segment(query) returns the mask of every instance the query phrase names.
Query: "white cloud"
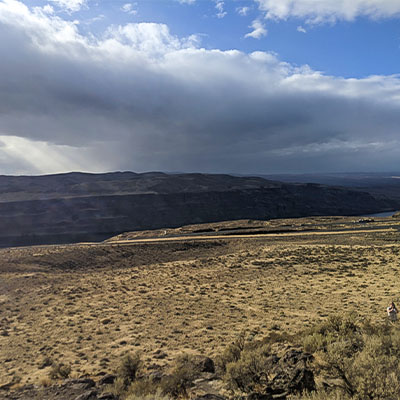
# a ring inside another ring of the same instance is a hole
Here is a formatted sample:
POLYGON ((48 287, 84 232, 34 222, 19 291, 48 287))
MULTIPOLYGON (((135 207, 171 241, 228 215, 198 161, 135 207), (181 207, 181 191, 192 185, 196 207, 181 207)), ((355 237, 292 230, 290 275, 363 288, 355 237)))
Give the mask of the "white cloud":
POLYGON ((244 6, 242 7, 240 7, 236 8, 237 13, 242 16, 247 16, 250 10, 250 7, 244 6))
POLYGON ((50 5, 48 4, 46 5, 42 8, 43 12, 49 14, 53 14, 54 12, 54 8, 50 5))
POLYGON ((136 4, 129 3, 125 3, 121 8, 122 11, 129 14, 134 15, 138 14, 137 13, 137 10, 134 8, 138 5, 135 3, 136 4))
POLYGON ((286 19, 292 17, 304 19, 309 23, 313 23, 334 22, 340 20, 351 21, 358 17, 367 17, 373 19, 379 19, 400 16, 400 0, 320 0, 316 1, 310 0, 255 0, 261 10, 265 11, 267 18, 276 19, 286 19))
POLYGON ((96 22, 104 20, 106 18, 104 14, 100 14, 94 17, 89 19, 89 20, 83 22, 89 25, 96 22))
POLYGON ((196 0, 175 0, 182 4, 194 4, 196 0))
POLYGON ((80 10, 83 6, 86 6, 87 2, 87 0, 47 0, 54 3, 60 8, 68 12, 76 12, 80 10))
POLYGON ((304 27, 300 26, 298 26, 297 29, 297 31, 303 33, 307 33, 307 31, 304 27))
POLYGON ((225 17, 227 14, 227 13, 224 9, 224 1, 219 0, 215 0, 215 7, 217 11, 217 15, 216 13, 217 18, 221 19, 225 17))
POLYGON ((182 39, 175 36, 171 35, 168 26, 164 24, 150 23, 131 23, 123 26, 113 27, 108 29, 105 41, 98 44, 104 48, 111 48, 115 51, 125 52, 132 55, 133 50, 140 52, 150 57, 164 54, 169 52, 196 46, 199 40, 197 36, 193 35, 187 38, 182 39))
POLYGON ((0 1, 0 85, 1 89, 0 104, 0 165, 3 172, 11 164, 14 171, 50 172, 75 169, 94 170, 187 170, 231 172, 265 172, 319 170, 396 170, 400 156, 399 134, 400 118, 400 76, 373 76, 363 79, 345 79, 325 75, 306 66, 299 68, 279 60, 277 55, 265 52, 245 53, 238 51, 207 50, 199 47, 196 37, 181 38, 172 34, 166 25, 147 23, 111 27, 105 36, 98 39, 80 34, 75 24, 40 9, 30 9, 16 0, 0 1))
MULTIPOLYGON (((7 34, 11 35, 22 31, 26 36, 26 42, 22 44, 26 46, 30 43, 41 50, 52 51, 60 51, 60 46, 68 46, 72 44, 74 45, 68 48, 73 51, 78 49, 79 45, 84 46, 88 46, 88 39, 79 35, 76 21, 66 21, 59 17, 48 13, 49 9, 36 7, 31 10, 21 2, 14 0, 4 0, 0 2, 0 22, 3 28, 8 26, 10 30, 7 34)), ((7 36, 3 32, 2 38, 3 42, 7 36)))
POLYGON ((250 37, 255 39, 259 39, 262 37, 266 36, 268 32, 265 26, 260 20, 257 19, 252 22, 251 26, 250 26, 253 30, 245 35, 246 39, 250 37))

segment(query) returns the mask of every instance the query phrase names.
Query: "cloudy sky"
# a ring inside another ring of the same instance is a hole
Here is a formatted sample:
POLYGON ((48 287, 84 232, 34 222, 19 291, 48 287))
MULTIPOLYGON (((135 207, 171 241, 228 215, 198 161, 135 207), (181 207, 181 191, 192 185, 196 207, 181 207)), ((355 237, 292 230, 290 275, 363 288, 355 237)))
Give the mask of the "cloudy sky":
POLYGON ((139 0, 132 2, 113 0, 0 0, 0 174, 38 174, 74 171, 102 172, 119 170, 146 171, 150 170, 249 173, 387 171, 400 170, 400 0, 139 0))

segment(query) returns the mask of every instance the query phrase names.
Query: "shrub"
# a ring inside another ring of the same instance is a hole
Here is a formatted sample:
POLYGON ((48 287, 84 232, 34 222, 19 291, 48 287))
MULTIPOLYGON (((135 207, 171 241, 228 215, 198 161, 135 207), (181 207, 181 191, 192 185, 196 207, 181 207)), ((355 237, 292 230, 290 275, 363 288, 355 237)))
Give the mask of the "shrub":
POLYGON ((350 400, 350 397, 340 389, 335 389, 330 391, 322 390, 315 392, 309 393, 305 393, 301 395, 294 395, 289 397, 288 400, 350 400))
POLYGON ((43 369, 47 367, 52 365, 53 363, 52 359, 51 358, 46 356, 40 361, 38 367, 39 369, 43 369))
POLYGON ((311 353, 313 353, 319 350, 323 350, 331 339, 326 337, 320 333, 316 332, 313 332, 305 337, 303 341, 303 346, 305 351, 311 353))
POLYGON ((199 365, 196 361, 196 356, 184 355, 177 359, 171 374, 158 381, 154 381, 151 377, 139 376, 142 365, 139 354, 137 353, 133 356, 129 355, 124 357, 117 370, 117 378, 114 383, 107 388, 107 391, 124 399, 129 400, 143 399, 154 400, 167 400, 170 398, 187 397, 187 389, 193 385, 193 380, 200 375, 199 365))
POLYGON ((355 399, 397 399, 400 392, 400 333, 397 327, 386 324, 374 326, 369 321, 365 322, 357 321, 354 317, 344 316, 336 316, 330 318, 327 322, 314 328, 304 339, 304 345, 307 350, 312 350, 318 354, 316 367, 320 370, 322 375, 327 379, 340 381, 337 386, 343 388, 349 397, 355 399))
POLYGON ((157 385, 152 382, 152 380, 145 378, 132 382, 127 391, 127 397, 128 399, 135 398, 144 398, 148 396, 152 395, 156 393, 158 389, 157 385))
POLYGON ((325 321, 320 324, 315 326, 305 333, 303 341, 303 346, 306 351, 312 353, 319 351, 324 351, 329 344, 334 342, 342 337, 354 338, 359 334, 360 328, 357 324, 357 317, 353 314, 347 314, 343 316, 337 315, 331 316, 325 321))
POLYGON ((71 371, 71 367, 67 365, 61 364, 63 363, 53 363, 48 375, 50 379, 54 380, 59 379, 67 379, 70 375, 71 371))
POLYGON ((192 384, 192 380, 187 376, 186 371, 182 370, 178 370, 180 371, 176 371, 171 375, 166 377, 162 380, 160 384, 161 392, 164 396, 170 396, 175 398, 187 395, 187 390, 192 384))
POLYGON ((120 363, 117 369, 117 376, 126 388, 134 381, 135 381, 143 365, 141 359, 140 354, 141 353, 137 352, 132 355, 128 354, 124 356, 120 363))
POLYGON ((328 363, 328 370, 343 380, 348 393, 358 399, 386 399, 397 398, 400 391, 400 367, 399 363, 400 351, 399 347, 393 343, 393 334, 398 336, 398 332, 392 332, 387 337, 376 335, 363 335, 362 340, 362 346, 353 352, 343 340, 333 344, 329 347, 325 358, 328 363))
POLYGON ((48 387, 51 386, 52 383, 50 378, 48 377, 43 377, 39 379, 40 384, 44 387, 48 387))
POLYGON ((269 375, 271 364, 268 355, 269 347, 263 345, 263 347, 242 351, 239 359, 231 362, 226 365, 226 373, 224 378, 229 389, 234 392, 238 390, 242 392, 249 393, 259 390, 262 392, 262 388, 266 386, 269 381, 269 375))
POLYGON ((139 395, 135 394, 132 394, 132 393, 127 396, 125 400, 170 400, 171 398, 162 394, 160 389, 157 389, 155 393, 139 395))
POLYGON ((221 369, 224 374, 228 364, 239 360, 242 352, 244 349, 246 341, 245 340, 245 334, 241 333, 235 341, 231 344, 227 346, 222 355, 217 358, 217 366, 221 369))
POLYGON ((114 383, 110 385, 107 385, 106 390, 106 392, 112 393, 118 397, 121 397, 126 393, 127 387, 124 381, 121 377, 117 377, 114 381, 114 383))
POLYGON ((193 381, 197 378, 199 372, 196 365, 192 360, 190 355, 183 355, 176 360, 175 366, 171 374, 163 378, 160 383, 161 393, 165 396, 169 396, 175 398, 187 395, 187 389, 193 385, 193 381))
MULTIPOLYGON (((305 352, 314 354, 313 373, 318 373, 320 382, 324 381, 330 386, 313 393, 292 396, 291 399, 314 400, 342 400, 395 399, 399 398, 400 388, 400 328, 394 324, 373 324, 369 321, 363 321, 354 314, 335 315, 304 333, 301 339, 305 352)), ((270 349, 276 347, 273 338, 269 337, 260 342, 245 343, 243 335, 237 341, 228 347, 219 359, 221 368, 225 371, 224 378, 228 388, 233 392, 242 393, 264 393, 273 384, 276 371, 273 362, 271 363, 270 349)))

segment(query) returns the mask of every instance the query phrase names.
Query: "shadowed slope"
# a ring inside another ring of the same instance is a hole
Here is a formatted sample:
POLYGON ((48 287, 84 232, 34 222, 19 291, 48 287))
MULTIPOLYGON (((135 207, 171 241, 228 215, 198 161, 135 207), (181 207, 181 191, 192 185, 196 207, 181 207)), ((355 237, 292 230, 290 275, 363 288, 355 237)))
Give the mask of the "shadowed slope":
POLYGON ((144 173, 146 174, 125 173, 87 174, 78 173, 33 177, 0 177, 0 244, 4 246, 102 240, 112 235, 126 231, 176 227, 189 224, 241 219, 261 219, 323 215, 353 215, 383 211, 400 206, 395 201, 375 198, 367 193, 353 191, 347 188, 338 188, 313 184, 286 184, 253 177, 245 178, 226 175, 144 173))

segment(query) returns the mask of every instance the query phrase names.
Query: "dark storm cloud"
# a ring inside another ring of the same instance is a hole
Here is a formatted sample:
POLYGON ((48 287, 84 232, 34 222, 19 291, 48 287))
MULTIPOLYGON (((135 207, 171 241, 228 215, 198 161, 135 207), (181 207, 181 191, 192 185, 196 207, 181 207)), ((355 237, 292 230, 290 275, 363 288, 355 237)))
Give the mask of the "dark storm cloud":
POLYGON ((181 39, 171 36, 166 26, 157 24, 135 24, 110 28, 102 40, 80 36, 76 26, 57 17, 48 9, 29 10, 16 0, 0 1, 0 51, 2 58, 0 65, 0 136, 5 145, 0 150, 3 158, 12 157, 14 165, 19 156, 22 169, 28 163, 34 171, 45 172, 66 169, 199 170, 203 171, 262 172, 305 170, 391 169, 400 155, 398 132, 400 120, 400 82, 398 77, 372 77, 362 80, 334 78, 313 71, 307 67, 295 68, 279 61, 275 55, 264 53, 245 54, 237 51, 204 50, 196 47, 196 37, 181 39), (39 142, 42 150, 36 158, 30 159, 29 148, 37 146, 39 142), (14 137, 25 138, 17 144, 25 150, 12 153, 14 137), (369 160, 376 163, 367 169, 369 160))

